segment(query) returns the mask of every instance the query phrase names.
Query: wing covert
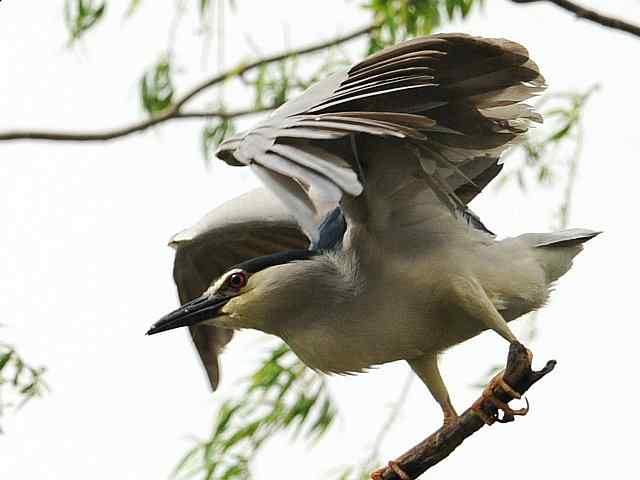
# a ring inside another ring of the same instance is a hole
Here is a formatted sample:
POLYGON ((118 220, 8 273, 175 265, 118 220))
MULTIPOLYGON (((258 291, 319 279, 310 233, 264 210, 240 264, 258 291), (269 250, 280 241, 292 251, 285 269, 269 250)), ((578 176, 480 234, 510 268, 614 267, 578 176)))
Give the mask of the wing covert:
MULTIPOLYGON (((176 234, 169 243, 176 251, 173 273, 181 304, 197 298, 210 286, 211 282, 235 265, 249 259, 282 251, 307 248, 309 242, 288 210, 269 192, 264 189, 256 189, 223 204, 212 211, 192 227, 176 234)), ((192 339, 206 372, 212 389, 216 390, 219 380, 219 370, 218 355, 233 336, 232 330, 206 325, 190 327, 192 339)))
MULTIPOLYGON (((508 40, 473 37, 462 34, 442 34, 410 40, 376 53, 346 71, 336 73, 312 87, 298 98, 284 105, 253 130, 223 142, 216 154, 231 165, 251 165, 288 206, 312 239, 317 239, 317 231, 312 231, 343 196, 356 197, 381 182, 388 168, 395 171, 390 175, 403 185, 413 182, 414 166, 419 165, 422 186, 431 192, 430 197, 477 228, 488 231, 466 205, 500 172, 498 159, 505 149, 521 141, 531 124, 542 121, 540 114, 521 102, 545 90, 544 79, 524 47, 508 40), (358 145, 375 144, 395 147, 369 150, 365 153, 358 145), (397 170, 397 163, 404 163, 405 179, 397 170), (386 159, 377 158, 377 150, 385 150, 386 159), (384 164, 372 169, 373 162, 384 164), (370 175, 373 170, 378 172, 375 179, 370 175)), ((378 188, 375 195, 391 197, 396 187, 378 188)), ((375 209, 374 202, 362 200, 360 208, 375 209)), ((424 194, 417 200, 414 194, 413 201, 428 201, 424 194)))

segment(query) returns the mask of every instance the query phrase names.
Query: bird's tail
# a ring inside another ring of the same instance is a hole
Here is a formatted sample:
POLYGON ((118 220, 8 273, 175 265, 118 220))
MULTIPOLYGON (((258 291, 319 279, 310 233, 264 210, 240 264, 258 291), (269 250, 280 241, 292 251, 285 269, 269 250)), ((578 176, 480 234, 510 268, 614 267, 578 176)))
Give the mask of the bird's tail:
POLYGON ((584 249, 582 244, 600 234, 602 232, 585 229, 569 229, 550 233, 531 233, 523 236, 526 240, 534 249, 534 254, 538 259, 546 274, 548 283, 552 283, 562 276, 571 268, 573 258, 584 249))

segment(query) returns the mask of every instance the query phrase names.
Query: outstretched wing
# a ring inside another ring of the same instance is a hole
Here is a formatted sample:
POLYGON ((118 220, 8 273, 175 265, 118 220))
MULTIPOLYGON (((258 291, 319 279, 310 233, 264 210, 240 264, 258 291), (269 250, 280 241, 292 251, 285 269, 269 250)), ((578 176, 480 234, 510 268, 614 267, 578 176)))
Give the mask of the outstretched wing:
POLYGON ((216 154, 231 165, 250 165, 265 183, 287 204, 306 232, 316 239, 319 221, 346 196, 361 199, 342 203, 350 222, 366 221, 388 231, 391 222, 401 226, 413 222, 424 222, 444 208, 479 229, 486 229, 465 205, 501 171, 498 159, 501 153, 523 137, 532 122, 541 122, 541 117, 523 101, 544 90, 544 80, 525 48, 507 40, 472 37, 462 34, 442 34, 407 41, 373 55, 346 71, 339 72, 318 83, 297 99, 287 103, 254 129, 225 141, 216 154))
MULTIPOLYGON (((256 257, 294 249, 305 249, 308 245, 308 240, 288 210, 269 192, 264 189, 256 189, 223 204, 209 213, 194 226, 175 235, 169 244, 176 249, 173 274, 178 290, 180 301, 183 304, 200 296, 210 285, 212 281, 238 263, 256 257)), ((232 330, 206 325, 190 327, 191 335, 207 374, 212 389, 216 390, 219 380, 218 354, 230 340, 233 334, 232 330)))

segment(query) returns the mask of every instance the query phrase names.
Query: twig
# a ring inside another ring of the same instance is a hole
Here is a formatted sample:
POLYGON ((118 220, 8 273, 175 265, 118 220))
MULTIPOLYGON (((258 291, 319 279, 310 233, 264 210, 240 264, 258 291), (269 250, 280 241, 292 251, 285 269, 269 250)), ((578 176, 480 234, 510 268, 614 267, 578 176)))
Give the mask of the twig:
POLYGON ((134 123, 125 127, 95 132, 75 132, 27 130, 11 131, 0 133, 0 140, 39 140, 84 142, 89 141, 107 141, 145 130, 160 123, 176 120, 207 118, 232 119, 273 110, 276 106, 268 106, 263 108, 232 111, 204 111, 168 112, 152 118, 134 123))
POLYGON ((397 398, 393 404, 386 419, 375 438, 369 457, 363 463, 363 467, 366 468, 378 461, 378 457, 381 445, 386 436, 395 422, 396 422, 408 396, 409 391, 415 378, 415 374, 410 370, 397 398))
POLYGON ((625 21, 618 18, 611 17, 581 6, 569 0, 510 0, 514 3, 533 3, 546 1, 575 14, 579 18, 588 20, 609 28, 620 30, 640 37, 640 26, 625 21))
MULTIPOLYGON (((456 449, 464 440, 482 428, 485 424, 478 414, 469 407, 459 418, 457 422, 447 427, 443 427, 409 450, 393 462, 398 468, 387 467, 374 472, 375 478, 383 480, 400 480, 401 476, 397 475, 396 470, 406 473, 409 478, 414 479, 444 459, 456 449)), ((531 371, 531 364, 526 348, 518 343, 513 343, 510 348, 506 370, 503 377, 506 383, 513 387, 517 392, 524 393, 534 384, 554 369, 556 361, 549 361, 541 371, 531 371)), ((495 405, 482 396, 477 402, 481 410, 490 418, 499 415, 495 405)), ((495 390, 495 395, 500 401, 507 403, 515 397, 498 386, 495 390)), ((513 416, 505 414, 502 421, 507 422, 513 420, 513 416)))
POLYGON ((187 102, 203 91, 218 83, 222 82, 229 78, 240 76, 251 70, 270 63, 278 62, 290 57, 304 55, 316 52, 337 45, 344 43, 364 35, 366 35, 381 27, 381 21, 362 28, 343 36, 337 37, 331 40, 294 50, 290 50, 245 64, 241 64, 234 68, 217 75, 188 91, 173 107, 178 110, 187 102))
POLYGON ((142 131, 159 124, 178 119, 209 117, 226 118, 226 119, 238 117, 273 109, 272 107, 234 112, 213 111, 209 112, 183 112, 182 108, 197 95, 215 85, 223 82, 228 79, 240 76, 253 69, 288 58, 317 52, 333 46, 342 44, 370 33, 381 27, 381 22, 376 22, 345 35, 320 43, 297 49, 289 50, 248 63, 239 65, 221 73, 198 85, 189 90, 164 112, 150 119, 139 121, 123 127, 97 132, 69 132, 38 130, 20 130, 5 132, 0 132, 0 141, 15 140, 85 141, 105 141, 118 138, 142 131))

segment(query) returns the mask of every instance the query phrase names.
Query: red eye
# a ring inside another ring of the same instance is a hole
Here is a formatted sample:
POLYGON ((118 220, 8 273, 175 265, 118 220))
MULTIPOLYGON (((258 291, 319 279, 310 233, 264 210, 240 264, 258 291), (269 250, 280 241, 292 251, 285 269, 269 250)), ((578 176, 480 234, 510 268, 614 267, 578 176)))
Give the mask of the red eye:
POLYGON ((229 286, 235 289, 239 289, 245 286, 247 282, 247 278, 245 272, 235 272, 229 276, 228 282, 229 286))

